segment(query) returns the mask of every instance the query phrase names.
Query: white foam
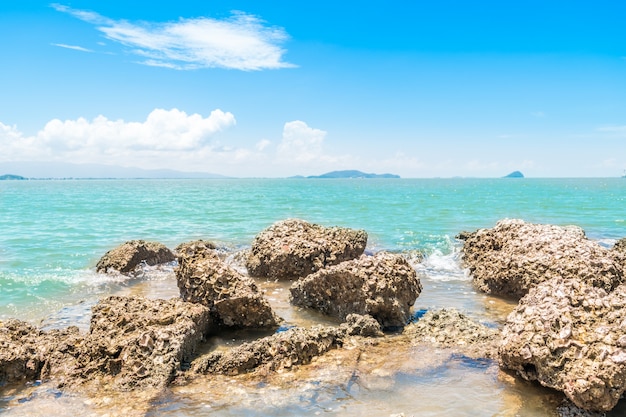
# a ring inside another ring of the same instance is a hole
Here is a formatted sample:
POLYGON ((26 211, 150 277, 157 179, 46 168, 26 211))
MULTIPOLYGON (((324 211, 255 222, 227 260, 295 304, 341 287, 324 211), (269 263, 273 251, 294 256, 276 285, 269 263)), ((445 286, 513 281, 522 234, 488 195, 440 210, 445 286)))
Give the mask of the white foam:
POLYGON ((444 253, 440 250, 435 250, 424 258, 423 261, 414 266, 418 274, 422 274, 435 281, 466 281, 471 278, 461 266, 460 253, 459 248, 454 248, 452 252, 448 253, 444 253))

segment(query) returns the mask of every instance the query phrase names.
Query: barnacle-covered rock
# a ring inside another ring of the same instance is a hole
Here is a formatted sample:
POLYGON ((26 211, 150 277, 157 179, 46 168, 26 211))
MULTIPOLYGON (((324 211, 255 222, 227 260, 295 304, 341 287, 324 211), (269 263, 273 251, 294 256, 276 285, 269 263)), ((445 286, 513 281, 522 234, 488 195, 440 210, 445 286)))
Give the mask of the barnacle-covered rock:
POLYGON ((179 299, 163 300, 151 300, 140 297, 124 297, 112 296, 102 300, 93 308, 90 329, 81 344, 68 353, 63 360, 52 364, 48 373, 57 376, 65 371, 67 381, 93 381, 122 390, 146 387, 163 388, 185 364, 190 362, 198 345, 211 330, 213 325, 211 321, 208 308, 202 305, 185 302, 179 299))
POLYGON ((133 240, 124 243, 116 248, 109 251, 100 259, 96 266, 96 270, 103 273, 116 272, 124 274, 132 274, 144 263, 151 266, 171 262, 176 259, 172 251, 162 244, 157 242, 149 242, 142 240, 133 240))
POLYGON ((594 286, 610 291, 623 281, 624 274, 620 259, 617 254, 586 238, 584 231, 576 226, 565 227, 527 223, 521 220, 501 220, 491 229, 482 229, 466 235, 462 251, 464 264, 469 270, 475 286, 480 290, 488 293, 511 296, 519 298, 528 292, 531 287, 543 281, 556 277, 581 279, 594 286))
POLYGON ((0 385, 7 383, 20 382, 27 382, 42 379, 51 365, 51 360, 59 356, 68 345, 73 346, 81 339, 78 328, 73 326, 62 330, 43 331, 25 322, 14 319, 0 321, 0 385))
POLYGON ((345 333, 337 328, 320 326, 309 329, 297 327, 262 338, 258 340, 242 344, 225 352, 213 352, 198 358, 192 365, 192 370, 198 373, 209 373, 233 375, 250 372, 261 367, 266 370, 273 371, 284 369, 289 369, 295 366, 310 363, 313 358, 342 345, 342 337, 345 333))
POLYGON ((519 305, 508 317, 502 332, 502 341, 499 351, 502 366, 515 371, 526 380, 536 380, 545 386, 562 391, 578 407, 592 411, 608 411, 614 407, 626 389, 626 285, 621 285, 610 293, 581 280, 553 278, 534 287, 520 301, 519 305))
POLYGON ((246 265, 250 276, 277 278, 286 278, 303 277, 328 266, 335 265, 344 261, 357 258, 364 252, 367 242, 367 235, 366 231, 339 227, 325 227, 297 219, 289 219, 275 223, 255 237, 246 265))
POLYGON ((297 281, 290 287, 290 299, 292 304, 303 307, 312 308, 343 320, 351 313, 373 316, 384 328, 405 326, 410 318, 410 309, 421 292, 422 287, 416 272, 403 256, 381 252, 373 256, 363 255, 359 258, 326 268, 297 281))
POLYGON ((244 328, 248 327, 259 328, 277 326, 279 319, 274 313, 270 305, 252 279, 243 275, 222 261, 211 246, 202 241, 198 241, 179 246, 178 251, 178 261, 179 265, 175 270, 178 286, 183 300, 206 305, 210 310, 216 322, 223 326, 244 328))
POLYGON ((428 311, 416 322, 405 327, 403 334, 410 336, 417 343, 429 343, 437 346, 455 349, 470 357, 477 358, 497 358, 498 346, 500 339, 500 331, 475 321, 455 309, 441 309, 428 311))

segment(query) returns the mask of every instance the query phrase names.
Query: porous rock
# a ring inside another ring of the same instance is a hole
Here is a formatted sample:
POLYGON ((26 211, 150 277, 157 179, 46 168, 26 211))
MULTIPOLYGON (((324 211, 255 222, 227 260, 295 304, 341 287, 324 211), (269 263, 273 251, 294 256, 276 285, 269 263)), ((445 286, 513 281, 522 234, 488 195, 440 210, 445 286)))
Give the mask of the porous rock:
POLYGON ((405 327, 403 334, 410 336, 417 343, 429 343, 439 347, 449 348, 461 351, 465 355, 476 358, 498 358, 498 344, 500 340, 500 333, 496 328, 491 328, 472 319, 454 308, 443 309, 427 311, 417 322, 412 323, 405 327))
POLYGON ((513 370, 523 378, 529 380, 537 380, 542 385, 562 391, 578 407, 592 411, 608 411, 614 407, 626 388, 626 285, 621 285, 608 294, 603 288, 595 287, 581 280, 553 278, 532 288, 508 317, 502 332, 502 340, 499 350, 501 366, 513 370))
POLYGON ((480 290, 488 293, 511 296, 518 298, 526 294, 531 287, 546 280, 556 277, 581 279, 593 285, 609 291, 621 283, 624 275, 620 260, 615 253, 586 238, 584 231, 576 226, 565 227, 527 223, 521 220, 508 220, 500 220, 493 229, 481 229, 472 234, 467 235, 462 249, 464 265, 468 268, 475 286, 480 290))
POLYGON ((65 379, 70 383, 74 380, 83 381, 93 381, 122 390, 151 387, 164 388, 174 377, 176 372, 186 367, 191 361, 198 345, 213 328, 208 308, 198 304, 188 303, 176 298, 169 300, 151 300, 140 297, 127 297, 111 296, 102 300, 93 308, 90 329, 80 346, 74 347, 64 362, 54 363, 49 371, 51 375, 61 374, 66 371, 65 379))
POLYGON ((421 292, 422 287, 416 272, 404 257, 384 252, 380 252, 373 256, 363 255, 359 258, 326 268, 297 281, 290 287, 290 300, 293 305, 315 309, 343 320, 351 313, 370 315, 378 321, 383 328, 398 327, 404 326, 410 318, 410 309, 421 292))
POLYGON ((42 374, 50 365, 51 357, 58 355, 68 343, 73 345, 80 338, 78 328, 73 326, 62 330, 52 330, 48 332, 43 331, 25 322, 14 319, 0 321, 0 384, 18 382, 25 382, 37 380, 42 378, 42 374))
POLYGON ((346 321, 340 325, 340 329, 348 336, 376 337, 380 337, 384 336, 380 323, 376 319, 369 315, 350 314, 346 317, 346 321))
POLYGON ((367 233, 361 230, 339 227, 325 227, 297 219, 287 219, 274 224, 257 235, 254 240, 246 264, 250 276, 290 279, 296 277, 303 277, 328 266, 335 265, 347 260, 358 258, 364 252, 367 242, 367 233))
POLYGON ((198 373, 208 373, 234 375, 250 372, 261 368, 267 371, 278 371, 291 368, 297 365, 304 365, 310 363, 313 358, 342 345, 343 332, 337 328, 319 326, 308 329, 297 327, 237 346, 226 352, 212 352, 197 359, 192 365, 192 370, 198 373))
POLYGON ((151 266, 174 261, 176 258, 172 251, 159 242, 149 242, 142 240, 131 240, 107 252, 98 262, 96 266, 97 272, 109 273, 110 272, 118 272, 124 274, 132 274, 143 263, 151 266))
POLYGON ((211 246, 201 241, 191 243, 180 248, 178 252, 178 266, 175 270, 178 286, 183 300, 208 306, 217 323, 224 326, 242 328, 254 328, 275 327, 280 320, 273 311, 269 303, 264 297, 252 279, 243 275, 222 261, 211 246))

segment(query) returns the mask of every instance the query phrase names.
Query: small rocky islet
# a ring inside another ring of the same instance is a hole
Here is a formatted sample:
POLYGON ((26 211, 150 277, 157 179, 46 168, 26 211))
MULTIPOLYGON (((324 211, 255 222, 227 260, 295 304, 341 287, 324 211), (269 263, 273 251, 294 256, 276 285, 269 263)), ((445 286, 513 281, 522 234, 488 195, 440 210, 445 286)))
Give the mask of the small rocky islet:
POLYGON ((47 332, 14 318, 0 322, 0 384, 46 381, 64 392, 81 392, 93 398, 116 395, 148 403, 171 384, 184 385, 200 375, 242 375, 284 372, 309 364, 331 350, 357 347, 363 351, 389 346, 424 344, 440 347, 472 358, 496 360, 503 371, 562 392, 575 409, 588 413, 611 411, 626 390, 626 238, 607 248, 587 238, 581 228, 527 223, 521 220, 501 220, 493 228, 460 233, 462 260, 478 290, 519 301, 500 329, 486 326, 453 309, 429 311, 415 321, 410 310, 423 289, 418 276, 403 255, 384 252, 366 255, 367 233, 363 230, 315 225, 302 220, 290 219, 278 222, 257 235, 245 257, 247 274, 230 267, 219 255, 216 246, 206 241, 185 242, 172 251, 159 243, 132 240, 104 254, 96 268, 101 273, 141 276, 142 266, 173 262, 180 297, 168 300, 150 299, 134 296, 109 296, 93 307, 89 331, 82 334, 76 326, 47 332), (337 320, 341 325, 318 325, 307 328, 286 326, 256 284, 254 279, 291 280, 290 302, 300 308, 314 309, 337 320), (207 352, 205 341, 211 336, 235 329, 264 329, 268 335, 230 349, 207 352))

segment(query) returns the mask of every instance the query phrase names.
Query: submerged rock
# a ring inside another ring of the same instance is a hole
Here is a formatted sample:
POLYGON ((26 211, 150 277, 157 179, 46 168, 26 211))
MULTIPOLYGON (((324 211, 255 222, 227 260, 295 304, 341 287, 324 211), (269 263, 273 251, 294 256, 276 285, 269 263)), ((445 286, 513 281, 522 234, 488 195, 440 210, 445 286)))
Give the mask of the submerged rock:
POLYGON ((216 322, 223 326, 245 328, 264 328, 277 326, 280 320, 273 311, 269 303, 263 296, 252 279, 243 275, 223 262, 218 256, 211 246, 202 241, 197 241, 179 247, 178 261, 179 265, 175 270, 178 286, 183 300, 195 303, 199 303, 209 307, 216 322))
POLYGON ((581 279, 597 287, 610 291, 623 281, 624 273, 620 261, 614 253, 587 239, 582 229, 574 226, 564 227, 526 223, 521 220, 502 220, 492 229, 481 229, 471 234, 466 235, 462 251, 464 264, 469 270, 475 285, 479 290, 489 293, 519 297, 527 293, 530 288, 539 283, 555 277, 581 279))
POLYGON ((410 309, 421 292, 422 287, 416 272, 403 256, 381 252, 373 256, 363 255, 359 258, 326 268, 297 281, 290 287, 290 299, 293 305, 315 309, 343 320, 351 313, 370 315, 378 321, 383 328, 400 327, 408 323, 410 316, 410 309))
POLYGON ((545 386, 562 391, 578 407, 592 411, 609 411, 616 405, 626 388, 626 285, 621 285, 610 293, 577 279, 567 279, 553 278, 534 287, 520 301, 519 305, 508 317, 502 333, 502 341, 499 351, 502 366, 515 371, 524 379, 537 381, 545 386))
POLYGON ((313 358, 342 345, 343 331, 333 327, 314 327, 310 329, 300 328, 294 328, 254 341, 237 346, 226 352, 213 352, 197 359, 192 365, 192 370, 198 373, 209 373, 235 375, 250 372, 259 368, 269 371, 276 371, 310 363, 313 358))
POLYGON ((303 277, 331 265, 335 265, 347 260, 357 258, 364 252, 367 241, 367 235, 366 231, 339 227, 325 227, 297 219, 288 219, 274 224, 255 237, 246 265, 250 276, 277 278, 286 278, 303 277))
POLYGON ((124 274, 131 274, 143 263, 151 266, 174 261, 176 259, 172 251, 160 243, 156 242, 147 242, 143 240, 133 240, 124 243, 116 248, 109 251, 99 260, 96 266, 96 270, 103 273, 118 272, 124 274))
POLYGON ((442 309, 427 312, 416 322, 405 327, 403 334, 411 337, 414 341, 431 343, 437 346, 461 350, 465 355, 476 358, 498 358, 498 344, 500 340, 500 332, 496 329, 488 327, 475 321, 454 309, 442 309))

